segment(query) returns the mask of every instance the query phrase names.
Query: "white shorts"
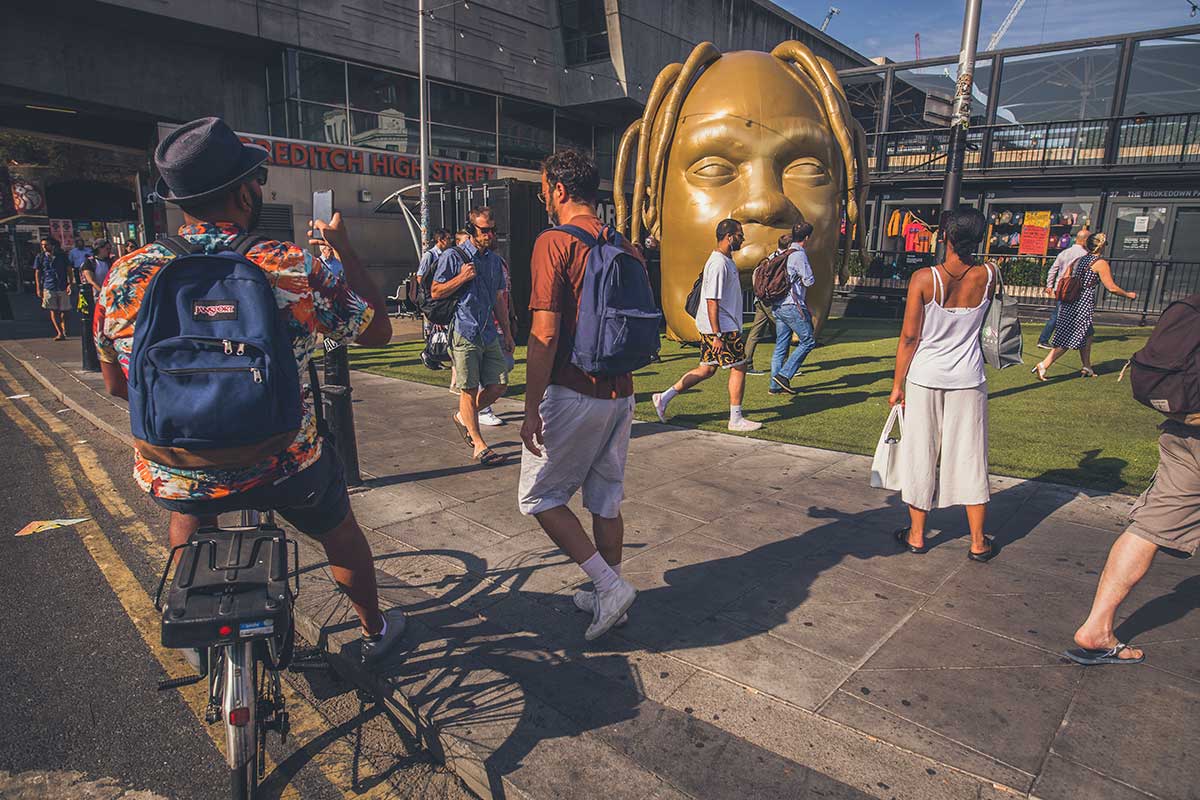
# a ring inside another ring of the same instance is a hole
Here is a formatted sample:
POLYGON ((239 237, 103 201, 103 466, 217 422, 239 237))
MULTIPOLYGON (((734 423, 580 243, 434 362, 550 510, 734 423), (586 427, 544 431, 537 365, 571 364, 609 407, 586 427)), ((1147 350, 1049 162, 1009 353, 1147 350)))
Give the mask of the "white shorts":
POLYGON ((988 472, 988 397, 986 384, 967 389, 937 389, 920 386, 910 381, 906 384, 904 418, 900 444, 900 461, 902 472, 902 498, 905 503, 922 510, 960 505, 981 505, 990 500, 988 472))
POLYGON ((582 486, 584 505, 592 514, 609 519, 618 517, 623 496, 623 483, 635 403, 634 397, 611 399, 590 398, 564 386, 552 385, 547 389, 540 406, 543 428, 542 456, 536 456, 523 447, 518 497, 522 514, 531 515, 565 505, 582 486))

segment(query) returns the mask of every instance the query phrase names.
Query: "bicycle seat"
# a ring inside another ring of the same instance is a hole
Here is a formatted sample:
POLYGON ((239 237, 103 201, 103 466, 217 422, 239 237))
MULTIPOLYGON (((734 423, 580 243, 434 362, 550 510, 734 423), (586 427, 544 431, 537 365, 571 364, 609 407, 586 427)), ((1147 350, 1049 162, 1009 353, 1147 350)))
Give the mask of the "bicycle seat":
POLYGON ((288 541, 282 529, 267 523, 257 527, 231 528, 205 527, 195 533, 186 545, 176 548, 181 554, 162 614, 162 645, 172 648, 205 647, 284 634, 290 622, 292 595, 289 585, 288 541))

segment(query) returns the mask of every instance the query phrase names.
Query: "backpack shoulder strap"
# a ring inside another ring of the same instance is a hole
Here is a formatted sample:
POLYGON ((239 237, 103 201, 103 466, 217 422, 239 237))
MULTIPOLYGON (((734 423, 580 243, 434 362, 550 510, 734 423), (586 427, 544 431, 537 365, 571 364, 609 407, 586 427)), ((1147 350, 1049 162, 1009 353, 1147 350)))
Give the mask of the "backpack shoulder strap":
POLYGON ((566 224, 554 227, 552 230, 562 231, 574 237, 590 249, 596 247, 599 243, 596 238, 589 233, 578 226, 566 224))
POLYGON ((456 245, 451 248, 459 254, 462 259, 464 264, 473 262, 473 260, 469 253, 459 245, 456 245))
POLYGON ((227 246, 229 250, 236 252, 239 256, 246 257, 249 251, 254 247, 263 241, 265 241, 264 237, 249 233, 245 233, 238 236, 231 240, 227 246))
POLYGON ((163 245, 178 257, 191 255, 202 251, 180 236, 171 236, 158 240, 158 243, 163 245))

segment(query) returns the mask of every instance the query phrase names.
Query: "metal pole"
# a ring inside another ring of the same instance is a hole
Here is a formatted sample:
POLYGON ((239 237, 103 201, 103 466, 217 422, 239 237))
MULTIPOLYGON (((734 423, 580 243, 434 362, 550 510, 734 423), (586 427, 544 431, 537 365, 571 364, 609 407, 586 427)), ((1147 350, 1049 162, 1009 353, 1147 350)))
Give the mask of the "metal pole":
MULTIPOLYGON (((963 167, 970 121, 975 62, 982 0, 966 0, 963 30, 946 162, 946 167, 941 208, 943 212, 957 208, 960 203, 963 167)), ((945 255, 944 237, 938 236, 937 259, 942 260, 945 255)))
POLYGON ((342 465, 346 484, 351 487, 361 485, 362 481, 359 467, 353 415, 350 381, 350 370, 346 346, 326 340, 326 351, 324 357, 324 382, 321 391, 326 421, 342 465))
POLYGON ((429 215, 428 198, 428 136, 427 113, 427 85, 425 67, 425 0, 418 0, 418 52, 419 90, 419 121, 420 125, 419 148, 420 188, 420 230, 421 240, 419 248, 423 253, 428 244, 429 215))

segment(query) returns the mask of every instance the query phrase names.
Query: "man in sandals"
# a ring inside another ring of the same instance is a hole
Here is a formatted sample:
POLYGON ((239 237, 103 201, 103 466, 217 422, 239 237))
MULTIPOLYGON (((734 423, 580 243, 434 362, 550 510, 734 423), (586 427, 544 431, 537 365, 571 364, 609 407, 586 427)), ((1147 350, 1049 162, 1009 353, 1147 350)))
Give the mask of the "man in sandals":
POLYGON ((1064 653, 1074 661, 1083 665, 1134 664, 1144 661, 1143 651, 1118 641, 1114 632, 1114 619, 1119 606, 1149 569, 1160 548, 1175 556, 1190 557, 1200 548, 1200 414, 1172 415, 1161 425, 1158 467, 1150 486, 1137 500, 1131 512, 1131 524, 1113 545, 1101 576, 1089 616, 1073 637, 1079 648, 1064 653))
POLYGON ((487 467, 504 463, 505 457, 487 447, 480 432, 479 411, 492 405, 504 392, 507 379, 507 364, 504 354, 515 349, 508 313, 495 313, 497 308, 504 308, 506 287, 501 258, 493 250, 498 235, 491 208, 481 206, 471 210, 466 229, 471 238, 441 254, 430 292, 435 299, 457 294, 459 298, 451 328, 450 350, 454 372, 454 388, 459 389, 459 409, 451 419, 473 451, 473 459, 487 467))

